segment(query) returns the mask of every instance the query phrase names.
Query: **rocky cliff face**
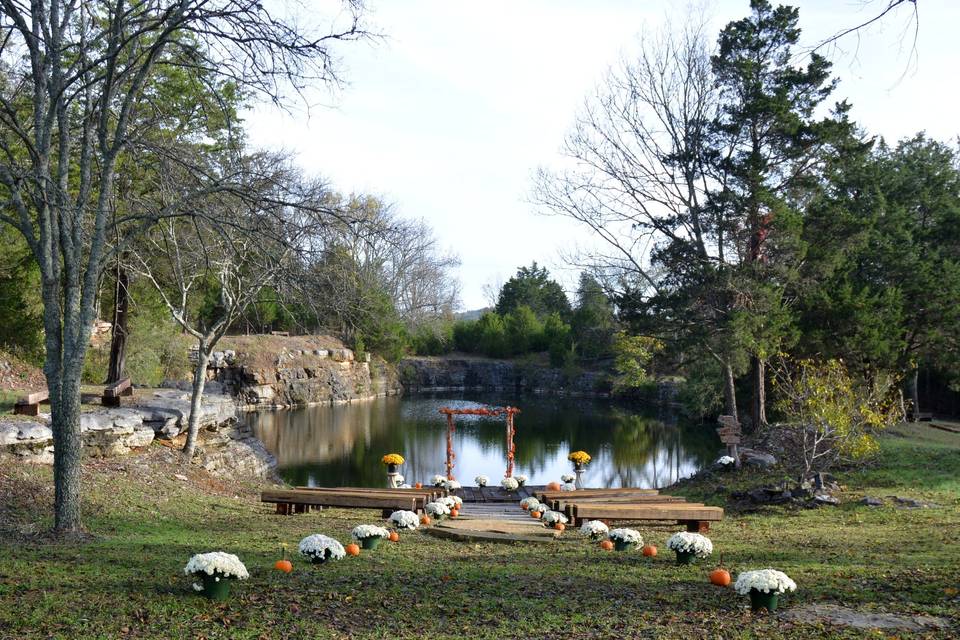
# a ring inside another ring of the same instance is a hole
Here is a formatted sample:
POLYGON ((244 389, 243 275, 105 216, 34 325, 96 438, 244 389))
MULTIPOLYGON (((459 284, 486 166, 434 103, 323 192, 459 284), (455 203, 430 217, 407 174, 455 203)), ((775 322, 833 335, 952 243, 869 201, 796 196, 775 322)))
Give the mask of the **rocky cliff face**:
POLYGON ((400 393, 401 388, 394 369, 381 359, 373 359, 368 354, 360 361, 350 349, 338 348, 334 349, 294 349, 278 352, 272 362, 256 362, 230 352, 218 352, 212 360, 208 375, 211 380, 219 383, 247 409, 284 407, 342 403, 400 393))
POLYGON ((606 397, 610 394, 610 378, 606 373, 585 371, 571 374, 561 370, 522 362, 463 357, 410 357, 401 361, 398 368, 400 381, 405 389, 413 391, 468 390, 489 390, 606 397))

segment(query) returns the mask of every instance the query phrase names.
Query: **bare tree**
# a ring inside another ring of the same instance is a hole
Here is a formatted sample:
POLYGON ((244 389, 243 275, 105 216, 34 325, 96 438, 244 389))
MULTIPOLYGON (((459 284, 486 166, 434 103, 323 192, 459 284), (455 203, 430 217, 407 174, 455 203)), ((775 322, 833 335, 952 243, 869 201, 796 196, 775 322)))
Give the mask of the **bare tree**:
MULTIPOLYGON (((287 161, 271 153, 241 159, 242 168, 234 178, 235 186, 193 203, 188 212, 160 220, 131 251, 134 262, 133 269, 153 285, 176 322, 197 341, 197 357, 193 380, 187 439, 183 451, 185 458, 190 461, 194 454, 208 363, 215 346, 252 302, 257 300, 263 288, 277 281, 310 246, 310 240, 320 226, 328 224, 323 185, 305 183, 287 161), (217 300, 211 309, 200 310, 199 298, 217 300)), ((173 199, 189 178, 189 173, 171 171, 163 174, 158 193, 171 195, 173 199)))
MULTIPOLYGON (((293 20, 273 13, 264 3, 235 0, 164 0, 136 3, 89 0, 0 0, 0 75, 0 182, 4 204, 0 220, 17 228, 26 239, 41 270, 46 354, 44 370, 49 386, 54 440, 55 531, 62 534, 82 531, 80 507, 80 377, 93 321, 98 284, 104 267, 136 237, 170 212, 134 212, 111 220, 109 208, 119 161, 137 140, 133 114, 149 106, 156 69, 172 64, 213 74, 249 94, 264 95, 277 102, 317 81, 337 82, 338 74, 332 43, 364 37, 359 0, 347 0, 345 16, 326 33, 307 33, 293 20)), ((171 203, 170 211, 183 211, 183 202, 171 203)))
MULTIPOLYGON (((740 263, 743 230, 732 224, 721 211, 708 206, 708 193, 724 183, 707 154, 708 140, 720 101, 711 68, 710 50, 705 33, 707 20, 693 15, 679 30, 669 25, 660 33, 643 36, 642 49, 635 60, 625 60, 609 73, 601 88, 585 105, 563 147, 565 166, 560 172, 540 170, 535 183, 533 199, 546 214, 566 216, 586 226, 602 243, 569 261, 589 271, 618 299, 639 302, 670 295, 676 271, 665 264, 705 274, 701 277, 723 278, 724 266, 740 263)), ((673 314, 670 330, 655 337, 671 343, 680 335, 696 334, 697 347, 717 360, 722 368, 727 413, 737 416, 733 371, 738 367, 738 351, 723 328, 735 298, 730 284, 711 288, 722 295, 676 302, 685 306, 683 313, 673 314)))

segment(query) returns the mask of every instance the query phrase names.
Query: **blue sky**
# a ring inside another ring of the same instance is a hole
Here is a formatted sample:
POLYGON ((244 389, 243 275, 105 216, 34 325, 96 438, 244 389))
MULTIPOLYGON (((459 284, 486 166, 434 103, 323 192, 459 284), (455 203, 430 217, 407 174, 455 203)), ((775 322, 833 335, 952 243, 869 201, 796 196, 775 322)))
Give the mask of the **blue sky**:
MULTIPOLYGON (((483 284, 506 280, 518 266, 535 260, 547 266, 571 289, 577 274, 563 263, 561 252, 590 242, 584 231, 566 220, 538 215, 528 201, 534 170, 557 162, 559 149, 580 105, 620 57, 636 50, 641 32, 658 28, 669 14, 682 19, 685 4, 665 0, 489 0, 483 3, 434 0, 369 0, 372 24, 387 37, 378 44, 347 44, 338 49, 348 84, 334 95, 320 87, 308 96, 317 106, 282 111, 260 104, 246 115, 253 145, 293 150, 306 170, 327 178, 339 191, 374 193, 393 203, 402 215, 427 219, 444 245, 460 256, 463 309, 484 306, 483 284)), ((830 55, 841 83, 837 95, 853 102, 853 116, 870 131, 894 140, 922 129, 941 139, 954 139, 960 131, 957 113, 960 52, 953 29, 960 23, 960 1, 926 0, 919 3, 920 28, 916 51, 911 53, 907 7, 856 37, 850 36, 830 55)), ((888 0, 798 0, 805 42, 811 43, 879 12, 888 0)), ((748 14, 748 0, 720 0, 703 5, 715 33, 728 21, 748 14)))

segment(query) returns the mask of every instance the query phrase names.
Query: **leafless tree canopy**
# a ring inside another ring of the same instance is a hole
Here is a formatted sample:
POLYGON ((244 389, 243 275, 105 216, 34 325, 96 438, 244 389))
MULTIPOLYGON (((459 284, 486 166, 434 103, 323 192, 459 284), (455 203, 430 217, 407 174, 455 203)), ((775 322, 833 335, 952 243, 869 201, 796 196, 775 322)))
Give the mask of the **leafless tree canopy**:
POLYGON ((197 76, 208 76, 217 88, 228 84, 243 94, 265 96, 277 102, 315 82, 337 82, 335 43, 365 37, 360 2, 347 0, 344 14, 332 22, 329 30, 311 33, 260 3, 237 0, 161 0, 146 2, 91 0, 0 0, 0 196, 4 203, 0 220, 19 229, 28 243, 41 270, 46 350, 45 372, 50 392, 55 451, 56 530, 66 533, 80 529, 79 494, 79 379, 94 315, 99 276, 112 255, 156 221, 189 207, 188 200, 233 187, 228 175, 214 175, 215 181, 149 215, 139 210, 114 219, 110 206, 116 187, 118 164, 147 128, 132 125, 156 97, 150 92, 165 69, 184 69, 197 76))
POLYGON ((717 104, 704 23, 692 21, 675 33, 669 27, 662 33, 644 37, 642 50, 636 60, 624 60, 608 77, 594 97, 587 101, 563 149, 568 164, 560 173, 540 170, 533 197, 546 213, 568 216, 588 226, 603 244, 581 267, 591 267, 607 284, 627 277, 632 288, 657 291, 661 279, 649 261, 652 252, 682 238, 696 246, 699 260, 723 259, 726 237, 710 237, 703 220, 705 196, 711 180, 703 154, 705 138, 717 104))

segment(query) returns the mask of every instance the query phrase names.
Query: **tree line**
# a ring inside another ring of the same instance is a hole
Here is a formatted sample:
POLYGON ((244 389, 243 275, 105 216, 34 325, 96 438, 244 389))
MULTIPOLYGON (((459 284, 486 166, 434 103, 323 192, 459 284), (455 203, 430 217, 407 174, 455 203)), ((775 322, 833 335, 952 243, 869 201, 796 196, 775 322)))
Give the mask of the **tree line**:
POLYGON ((650 338, 662 346, 653 366, 685 375, 687 397, 705 413, 719 410, 757 426, 767 423, 768 386, 791 361, 838 362, 865 387, 896 379, 905 382, 904 410, 918 414, 917 372, 922 365, 956 385, 960 375, 960 167, 957 147, 919 134, 891 145, 854 122, 848 101, 831 101, 839 86, 828 59, 799 49, 799 10, 752 0, 748 17, 728 23, 712 43, 702 20, 692 17, 680 28, 645 37, 638 56, 621 61, 583 108, 564 144, 564 162, 556 169, 539 172, 533 194, 544 213, 571 218, 591 230, 601 247, 577 258, 613 298, 619 319, 633 334, 650 338))

